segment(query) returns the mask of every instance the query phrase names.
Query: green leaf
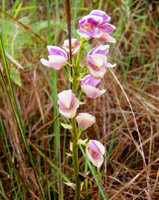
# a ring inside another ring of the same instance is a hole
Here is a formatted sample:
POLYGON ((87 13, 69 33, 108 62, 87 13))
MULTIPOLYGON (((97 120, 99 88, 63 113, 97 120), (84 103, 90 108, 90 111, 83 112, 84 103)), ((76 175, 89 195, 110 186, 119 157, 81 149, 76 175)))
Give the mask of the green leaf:
POLYGON ((19 86, 21 87, 22 85, 20 74, 18 70, 19 69, 17 69, 13 67, 11 67, 10 72, 11 79, 15 82, 13 83, 15 83, 19 86))

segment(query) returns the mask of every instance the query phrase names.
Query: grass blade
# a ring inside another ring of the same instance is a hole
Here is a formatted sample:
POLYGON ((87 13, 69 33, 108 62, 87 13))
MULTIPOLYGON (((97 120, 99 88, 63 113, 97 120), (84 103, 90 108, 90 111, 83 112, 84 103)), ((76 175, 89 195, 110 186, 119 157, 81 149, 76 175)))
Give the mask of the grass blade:
MULTIPOLYGON (((18 106, 16 100, 11 79, 8 67, 6 57, 5 55, 2 39, 0 35, 0 51, 1 53, 4 66, 4 68, 7 78, 12 99, 13 103, 13 108, 18 125, 21 133, 22 138, 29 156, 30 158, 31 163, 34 170, 35 175, 37 179, 40 189, 43 199, 45 199, 44 192, 43 193, 43 188, 40 181, 37 170, 36 169, 30 149, 27 139, 22 122, 18 106)), ((4 86, 6 85, 4 84, 3 84, 4 86)), ((3 80, 2 78, 1 80, 3 80)), ((7 89, 6 90, 7 92, 7 89)), ((8 96, 9 98, 9 95, 8 96)))

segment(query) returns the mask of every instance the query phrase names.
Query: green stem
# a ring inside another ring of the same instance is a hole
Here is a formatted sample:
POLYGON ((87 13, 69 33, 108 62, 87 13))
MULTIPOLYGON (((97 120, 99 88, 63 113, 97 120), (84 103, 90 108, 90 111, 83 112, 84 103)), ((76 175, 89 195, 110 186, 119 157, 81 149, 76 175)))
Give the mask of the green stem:
POLYGON ((100 10, 102 7, 102 0, 99 0, 98 9, 100 10))
MULTIPOLYGON (((78 146, 77 142, 78 138, 78 133, 77 128, 76 119, 74 116, 71 121, 72 126, 73 144, 73 166, 74 170, 75 182, 76 186, 75 187, 75 196, 74 200, 80 200, 80 191, 81 185, 79 177, 79 169, 78 152, 78 146)), ((82 53, 83 45, 85 42, 85 40, 83 39, 81 40, 80 49, 77 56, 76 66, 73 66, 73 80, 72 87, 72 91, 77 97, 77 94, 79 82, 77 79, 78 79, 79 71, 79 66, 81 58, 82 53)))
POLYGON ((77 131, 76 120, 74 116, 71 121, 73 129, 73 165, 74 169, 75 183, 76 184, 75 191, 75 198, 73 199, 77 200, 80 200, 80 185, 79 172, 79 168, 78 153, 77 137, 77 131))

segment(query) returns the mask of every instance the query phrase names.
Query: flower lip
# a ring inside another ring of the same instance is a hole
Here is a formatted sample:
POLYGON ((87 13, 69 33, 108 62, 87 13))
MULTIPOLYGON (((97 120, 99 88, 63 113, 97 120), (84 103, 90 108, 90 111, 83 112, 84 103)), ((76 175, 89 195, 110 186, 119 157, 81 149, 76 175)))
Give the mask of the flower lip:
POLYGON ((96 88, 96 85, 99 84, 100 80, 101 79, 97 79, 90 75, 86 75, 81 81, 81 88, 84 93, 90 98, 96 98, 100 96, 105 93, 105 92, 104 88, 103 90, 98 90, 100 89, 96 88))
POLYGON ((97 67, 91 64, 87 63, 87 68, 89 72, 94 78, 99 79, 103 78, 104 75, 106 71, 105 67, 104 67, 100 69, 97 67))
POLYGON ((106 90, 105 89, 99 90, 100 89, 93 87, 95 86, 87 85, 82 85, 81 88, 84 93, 90 98, 96 98, 100 96, 106 92, 106 90))

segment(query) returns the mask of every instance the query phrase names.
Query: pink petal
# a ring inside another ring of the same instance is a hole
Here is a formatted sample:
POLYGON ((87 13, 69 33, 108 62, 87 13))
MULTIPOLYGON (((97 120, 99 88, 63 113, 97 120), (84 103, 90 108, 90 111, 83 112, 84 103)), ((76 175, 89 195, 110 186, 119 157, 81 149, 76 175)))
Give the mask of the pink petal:
MULTIPOLYGON (((77 39, 73 38, 71 40, 71 47, 72 55, 75 56, 79 50, 80 48, 80 43, 77 39)), ((69 39, 66 39, 63 44, 62 48, 68 53, 69 53, 69 39)))
POLYGON ((59 112, 64 116, 67 118, 73 118, 75 116, 77 108, 79 107, 79 100, 75 97, 74 97, 71 107, 72 108, 67 109, 63 107, 60 107, 59 105, 59 112))
POLYGON ((93 37, 89 34, 81 30, 77 30, 77 33, 82 37, 88 39, 92 38, 93 37))
POLYGON ((105 93, 106 90, 105 89, 101 90, 98 90, 100 89, 93 87, 95 86, 87 85, 82 85, 81 88, 84 93, 90 98, 96 98, 100 96, 105 93))
POLYGON ((98 168, 100 168, 104 160, 104 157, 101 155, 99 155, 95 160, 96 165, 94 165, 98 168))
POLYGON ((102 42, 107 42, 116 43, 116 39, 110 36, 108 33, 104 32, 103 31, 103 35, 99 38, 95 38, 99 41, 102 42))
POLYGON ((99 27, 102 31, 107 33, 110 34, 117 28, 113 25, 108 23, 104 23, 106 24, 99 25, 101 26, 99 27))
POLYGON ((96 140, 90 140, 88 144, 88 146, 92 151, 96 153, 96 155, 97 155, 101 154, 100 150, 94 141, 96 140))
POLYGON ((58 55, 52 55, 48 56, 49 58, 49 64, 50 62, 49 66, 57 70, 59 70, 67 63, 67 59, 65 57, 58 55))
POLYGON ((83 77, 81 81, 81 85, 86 84, 90 85, 95 86, 100 82, 100 79, 96 79, 90 75, 87 75, 83 77))
POLYGON ((52 55, 59 55, 64 56, 67 60, 67 54, 62 48, 55 46, 49 45, 47 46, 49 54, 52 55))
POLYGON ((89 152, 89 147, 87 145, 86 149, 86 153, 88 160, 94 164, 96 166, 97 165, 96 162, 92 156, 90 150, 89 152))
POLYGON ((88 85, 82 85, 81 88, 84 93, 90 98, 94 98, 96 94, 96 88, 92 86, 88 85))
POLYGON ((88 56, 90 55, 97 54, 102 54, 106 56, 109 50, 109 45, 101 45, 97 46, 89 51, 88 56))

